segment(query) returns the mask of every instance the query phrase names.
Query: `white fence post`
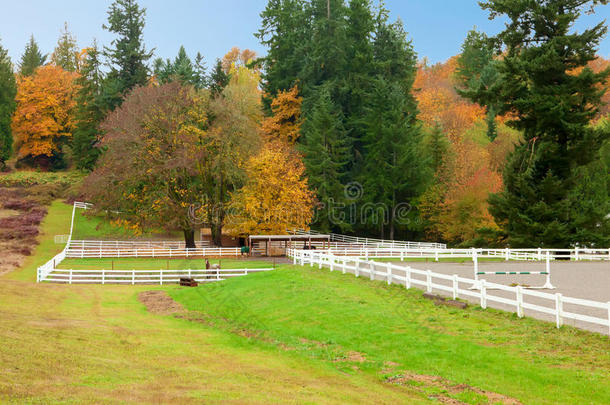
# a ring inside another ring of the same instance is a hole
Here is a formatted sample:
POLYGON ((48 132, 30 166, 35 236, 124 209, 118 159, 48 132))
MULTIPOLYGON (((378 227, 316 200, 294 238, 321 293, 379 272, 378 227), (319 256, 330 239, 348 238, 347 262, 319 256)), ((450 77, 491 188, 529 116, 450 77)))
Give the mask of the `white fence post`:
POLYGON ((438 262, 439 260, 439 254, 438 249, 435 249, 434 254, 435 252, 435 261, 438 262))
POLYGON ((72 269, 70 269, 69 274, 69 284, 72 284, 72 280, 73 274, 72 269))
POLYGON ((480 295, 481 293, 480 302, 481 308, 486 309, 487 305, 486 304, 486 283, 484 279, 482 279, 480 283, 480 295))
POLYGON ((432 288, 431 273, 432 273, 431 270, 427 270, 426 277, 426 284, 427 292, 430 293, 432 292, 432 288))
POLYGON ((346 259, 344 258, 342 258, 342 274, 345 274, 346 272, 346 259))
POLYGON ((410 289, 411 287, 411 267, 409 266, 406 267, 405 281, 405 285, 406 289, 410 289))
POLYGON ((575 247, 575 260, 578 261, 579 261, 579 247, 575 247))
POLYGON ((357 257, 355 260, 355 277, 359 277, 359 271, 360 261, 357 257))
POLYGON ((376 267, 374 263, 375 262, 369 262, 369 267, 370 275, 369 273, 370 279, 372 282, 375 278, 376 267))
POLYGON ((393 276, 392 277, 392 272, 391 263, 387 263, 387 283, 389 286, 392 282, 393 276))
POLYGON ((523 311, 523 295, 522 288, 519 284, 516 288, 516 292, 517 310, 517 314, 520 318, 524 316, 523 311))
POLYGON ((102 270, 102 285, 106 284, 105 283, 105 270, 102 270))
POLYGON ((560 328, 563 322, 562 319, 563 306, 562 299, 562 295, 561 293, 557 293, 555 294, 556 314, 556 324, 557 328, 560 328))
POLYGON ((608 306, 608 315, 609 331, 609 335, 610 333, 610 302, 609 300, 607 304, 608 306))
POLYGON ((458 296, 458 275, 456 274, 453 275, 452 285, 453 291, 453 300, 456 300, 458 296))
POLYGON ((508 261, 510 256, 510 252, 509 248, 505 248, 505 261, 508 261))

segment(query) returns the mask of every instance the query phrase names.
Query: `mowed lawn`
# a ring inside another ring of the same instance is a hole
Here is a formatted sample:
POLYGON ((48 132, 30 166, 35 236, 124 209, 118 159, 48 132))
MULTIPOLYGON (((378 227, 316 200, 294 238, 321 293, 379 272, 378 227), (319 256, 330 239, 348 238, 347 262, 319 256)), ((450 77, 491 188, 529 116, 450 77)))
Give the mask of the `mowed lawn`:
POLYGON ((68 233, 70 206, 55 202, 43 224, 41 242, 35 254, 21 270, 0 277, 0 403, 232 403, 425 403, 430 401, 415 389, 391 386, 369 375, 347 375, 330 364, 297 353, 276 348, 203 323, 148 313, 137 297, 140 292, 159 288, 148 286, 100 286, 44 284, 35 284, 35 268, 62 248, 53 243, 53 235, 68 233))
POLYGON ((0 402, 33 403, 218 403, 439 403, 588 403, 610 404, 610 342, 609 338, 567 327, 557 330, 554 325, 497 311, 471 307, 465 310, 436 306, 417 291, 316 268, 282 265, 275 271, 250 275, 194 288, 141 286, 104 286, 35 284, 35 268, 62 248, 53 244, 53 235, 67 233, 70 207, 56 202, 43 223, 44 232, 35 256, 20 270, 0 278, 0 402), (162 289, 190 311, 177 316, 151 314, 137 299, 139 292, 162 289))

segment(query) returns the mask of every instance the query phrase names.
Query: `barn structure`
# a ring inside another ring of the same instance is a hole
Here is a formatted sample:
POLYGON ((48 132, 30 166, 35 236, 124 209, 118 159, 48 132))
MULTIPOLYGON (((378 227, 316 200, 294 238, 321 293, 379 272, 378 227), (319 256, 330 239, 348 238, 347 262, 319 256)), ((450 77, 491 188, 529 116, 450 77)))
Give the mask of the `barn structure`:
POLYGON ((286 254, 286 249, 292 248, 309 249, 326 249, 330 248, 330 235, 318 234, 302 234, 300 235, 251 235, 248 239, 248 244, 251 255, 274 256, 281 256, 286 254))

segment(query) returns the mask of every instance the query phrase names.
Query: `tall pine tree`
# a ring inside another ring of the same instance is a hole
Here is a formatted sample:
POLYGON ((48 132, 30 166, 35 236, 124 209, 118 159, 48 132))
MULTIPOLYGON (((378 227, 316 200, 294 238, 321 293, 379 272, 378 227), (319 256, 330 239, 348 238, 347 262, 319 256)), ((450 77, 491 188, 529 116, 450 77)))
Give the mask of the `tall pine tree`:
POLYGON ((57 66, 61 67, 65 70, 72 72, 76 72, 78 69, 78 57, 79 51, 75 37, 69 32, 67 23, 64 23, 64 30, 62 31, 56 47, 51 57, 51 61, 57 66))
POLYGON ((76 121, 71 144, 73 157, 78 168, 82 170, 92 170, 101 151, 94 146, 101 137, 100 130, 100 123, 105 118, 105 113, 102 98, 102 86, 104 77, 101 68, 100 53, 95 42, 93 46, 87 49, 80 71, 80 75, 76 81, 79 87, 76 97, 77 104, 75 117, 76 121))
POLYGON ((103 25, 103 28, 118 36, 113 40, 110 47, 104 47, 104 53, 110 62, 111 70, 107 76, 106 93, 105 97, 108 109, 112 110, 122 103, 123 98, 133 87, 146 84, 148 77, 147 61, 152 57, 153 51, 147 51, 143 42, 143 31, 145 23, 145 15, 146 9, 140 7, 136 0, 115 0, 108 11, 108 23, 103 25))
POLYGON ((328 90, 322 87, 319 91, 310 114, 303 125, 302 143, 300 148, 302 152, 310 187, 316 192, 320 205, 317 211, 315 224, 318 229, 324 232, 335 230, 345 230, 350 228, 349 218, 345 217, 345 211, 346 198, 343 183, 345 179, 345 166, 349 162, 350 146, 347 142, 346 130, 343 126, 342 112, 332 101, 328 90))
POLYGON ((16 82, 12 64, 6 50, 0 44, 0 170, 4 169, 6 161, 10 158, 12 150, 13 139, 11 129, 11 120, 16 107, 15 97, 16 95, 16 82))
POLYGON ((423 190, 427 176, 427 163, 421 152, 423 148, 421 127, 417 119, 417 104, 411 92, 416 70, 416 55, 407 39, 401 23, 388 24, 382 10, 377 25, 374 46, 374 66, 376 74, 373 86, 374 90, 367 103, 365 120, 366 124, 366 132, 363 144, 365 155, 363 166, 364 199, 368 205, 366 210, 361 208, 370 226, 378 226, 379 237, 394 239, 396 227, 406 228, 413 218, 409 205, 423 190), (378 205, 381 207, 383 216, 375 209, 367 209, 378 205))
POLYGON ((460 86, 455 90, 461 95, 477 103, 486 108, 487 135, 491 142, 497 137, 497 125, 495 121, 498 108, 498 94, 493 90, 495 84, 499 78, 498 65, 500 61, 495 59, 498 52, 494 43, 483 33, 471 30, 468 34, 462 46, 462 51, 457 60, 458 65, 455 75, 460 86))
POLYGON ((610 69, 596 74, 586 64, 595 59, 598 46, 607 29, 603 22, 577 33, 572 30, 581 13, 601 4, 607 4, 607 0, 549 0, 541 3, 516 0, 488 0, 481 3, 492 17, 507 16, 509 20, 505 29, 495 38, 506 47, 499 69, 500 79, 494 88, 504 105, 500 113, 509 113, 517 118, 509 124, 523 132, 523 141, 517 145, 504 170, 505 191, 490 197, 490 210, 502 228, 511 246, 569 247, 578 244, 607 246, 610 241, 608 226, 610 207, 607 190, 593 208, 583 210, 582 202, 593 198, 584 185, 583 168, 594 163, 599 156, 599 147, 609 135, 607 130, 594 130, 589 124, 598 111, 604 91, 601 85, 610 75, 610 69))
POLYGON ((32 34, 28 43, 27 43, 19 65, 19 74, 22 76, 29 76, 33 74, 38 67, 44 65, 46 60, 46 55, 42 54, 32 34))

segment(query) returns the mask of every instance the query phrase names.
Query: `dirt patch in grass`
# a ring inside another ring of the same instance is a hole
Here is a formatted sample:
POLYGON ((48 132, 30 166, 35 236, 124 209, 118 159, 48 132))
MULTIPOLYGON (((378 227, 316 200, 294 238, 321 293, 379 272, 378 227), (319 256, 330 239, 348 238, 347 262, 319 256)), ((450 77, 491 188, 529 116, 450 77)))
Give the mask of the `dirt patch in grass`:
POLYGON ((465 404, 458 398, 475 396, 486 401, 490 404, 521 405, 523 404, 516 399, 494 392, 484 390, 464 384, 453 384, 449 381, 441 377, 437 376, 416 374, 406 372, 402 374, 387 378, 386 382, 393 384, 410 386, 436 400, 444 404, 465 404))
POLYGON ((169 315, 185 313, 186 311, 183 306, 175 301, 164 291, 143 291, 138 296, 139 301, 144 304, 149 312, 159 315, 169 315))
POLYGON ((0 208, 0 219, 9 218, 15 216, 19 214, 19 211, 10 209, 4 209, 0 208))
POLYGON ((342 357, 337 358, 332 362, 348 362, 363 363, 367 361, 366 356, 365 354, 355 351, 349 351, 342 357))

